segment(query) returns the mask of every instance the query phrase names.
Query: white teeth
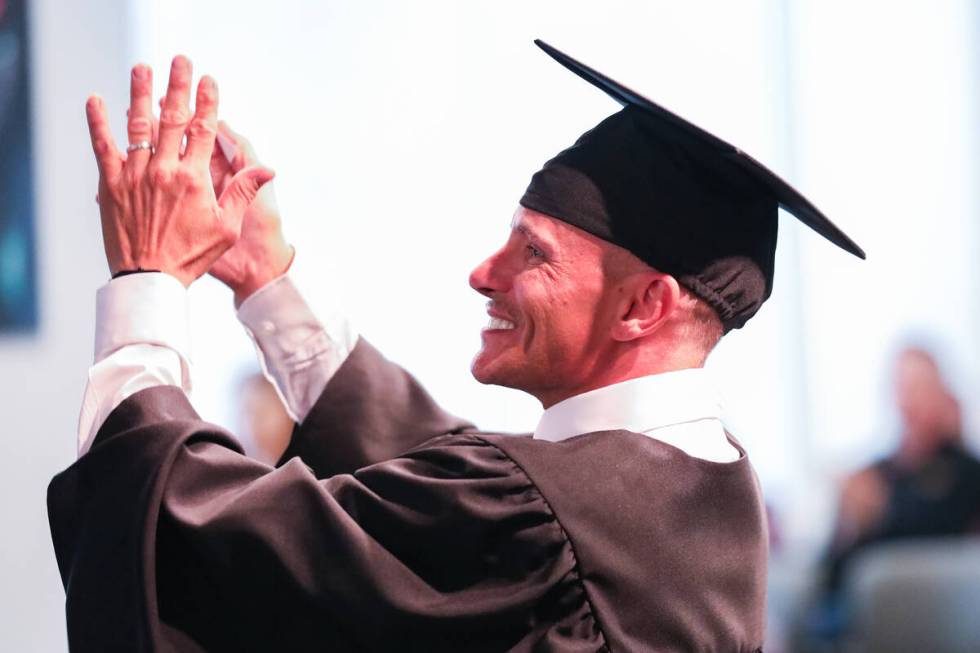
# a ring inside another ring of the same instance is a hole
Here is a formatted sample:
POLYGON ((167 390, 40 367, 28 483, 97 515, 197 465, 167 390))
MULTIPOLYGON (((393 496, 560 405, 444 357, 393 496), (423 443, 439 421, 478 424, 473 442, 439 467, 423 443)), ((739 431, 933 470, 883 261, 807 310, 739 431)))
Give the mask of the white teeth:
POLYGON ((490 319, 487 328, 492 330, 499 329, 514 329, 515 327, 514 323, 500 318, 494 317, 490 317, 490 319))

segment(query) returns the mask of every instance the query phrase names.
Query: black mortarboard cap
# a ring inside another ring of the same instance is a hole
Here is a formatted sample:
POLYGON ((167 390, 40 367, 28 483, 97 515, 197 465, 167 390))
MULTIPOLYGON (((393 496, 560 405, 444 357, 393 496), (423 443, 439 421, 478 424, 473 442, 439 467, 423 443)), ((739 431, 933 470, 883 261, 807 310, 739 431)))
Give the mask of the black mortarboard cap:
POLYGON ((519 204, 575 226, 631 252, 656 269, 669 274, 715 309, 727 331, 742 326, 771 294, 779 206, 829 240, 862 259, 866 254, 799 192, 744 152, 539 40, 534 43, 568 69, 616 99, 625 107, 582 135, 573 146, 560 153, 535 174, 519 204))

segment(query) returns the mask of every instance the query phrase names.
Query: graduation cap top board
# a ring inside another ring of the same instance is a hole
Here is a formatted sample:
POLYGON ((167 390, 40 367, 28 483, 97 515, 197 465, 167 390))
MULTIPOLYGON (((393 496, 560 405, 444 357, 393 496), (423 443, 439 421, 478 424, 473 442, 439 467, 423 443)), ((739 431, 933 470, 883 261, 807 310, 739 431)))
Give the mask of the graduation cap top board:
POLYGON ((743 326, 771 294, 779 206, 838 246, 863 259, 866 254, 798 191, 744 152, 538 39, 535 43, 562 65, 617 100, 624 107, 581 136, 573 145, 550 160, 533 177, 519 204, 561 220, 626 249, 656 269, 674 276, 679 283, 714 307, 726 331, 743 326))

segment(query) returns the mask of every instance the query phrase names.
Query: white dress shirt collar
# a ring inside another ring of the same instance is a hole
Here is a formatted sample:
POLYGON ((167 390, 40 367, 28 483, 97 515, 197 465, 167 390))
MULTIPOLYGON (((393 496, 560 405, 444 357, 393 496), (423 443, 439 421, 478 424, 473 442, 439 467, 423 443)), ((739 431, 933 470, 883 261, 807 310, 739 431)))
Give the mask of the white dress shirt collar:
POLYGON ((566 399, 545 410, 534 432, 534 437, 550 441, 559 441, 579 434, 608 430, 625 430, 648 434, 661 428, 706 420, 721 420, 721 404, 703 368, 691 368, 636 378, 589 391, 566 399))

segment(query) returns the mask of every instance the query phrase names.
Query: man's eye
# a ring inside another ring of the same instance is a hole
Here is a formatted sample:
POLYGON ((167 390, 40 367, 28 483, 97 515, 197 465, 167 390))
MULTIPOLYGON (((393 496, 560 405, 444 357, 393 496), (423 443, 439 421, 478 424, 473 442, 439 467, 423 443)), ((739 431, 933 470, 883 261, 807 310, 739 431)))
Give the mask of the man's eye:
POLYGON ((543 252, 534 246, 530 244, 526 245, 526 250, 531 257, 539 258, 544 256, 543 252))

